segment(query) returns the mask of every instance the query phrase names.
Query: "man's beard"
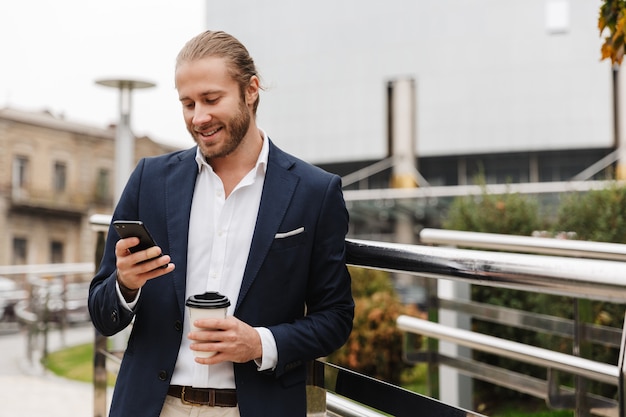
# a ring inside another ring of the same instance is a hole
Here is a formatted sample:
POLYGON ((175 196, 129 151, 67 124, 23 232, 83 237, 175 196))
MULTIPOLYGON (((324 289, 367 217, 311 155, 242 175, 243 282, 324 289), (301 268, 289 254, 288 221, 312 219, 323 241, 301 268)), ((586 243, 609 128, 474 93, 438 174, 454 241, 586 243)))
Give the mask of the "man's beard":
POLYGON ((207 160, 214 158, 219 158, 227 156, 237 149, 243 140, 250 126, 251 118, 247 107, 244 100, 241 100, 238 112, 235 116, 228 121, 224 127, 225 133, 228 135, 220 147, 215 148, 203 146, 201 140, 196 137, 200 134, 191 127, 187 130, 189 130, 194 140, 198 145, 202 153, 207 160))

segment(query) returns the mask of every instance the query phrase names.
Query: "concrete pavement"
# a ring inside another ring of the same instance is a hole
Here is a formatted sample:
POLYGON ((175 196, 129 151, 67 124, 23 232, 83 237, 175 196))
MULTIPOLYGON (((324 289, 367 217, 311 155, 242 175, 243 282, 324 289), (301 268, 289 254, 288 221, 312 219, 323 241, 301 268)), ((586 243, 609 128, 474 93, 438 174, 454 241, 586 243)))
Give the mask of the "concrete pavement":
MULTIPOLYGON (((73 381, 60 378, 43 368, 39 361, 43 347, 42 338, 38 338, 39 344, 29 359, 26 331, 20 333, 0 336, 0 417, 92 417, 94 413, 92 384, 73 381)), ((94 331, 90 324, 79 327, 68 329, 63 332, 56 330, 50 330, 48 337, 48 351, 52 352, 61 348, 84 343, 92 343, 94 339, 94 331)))

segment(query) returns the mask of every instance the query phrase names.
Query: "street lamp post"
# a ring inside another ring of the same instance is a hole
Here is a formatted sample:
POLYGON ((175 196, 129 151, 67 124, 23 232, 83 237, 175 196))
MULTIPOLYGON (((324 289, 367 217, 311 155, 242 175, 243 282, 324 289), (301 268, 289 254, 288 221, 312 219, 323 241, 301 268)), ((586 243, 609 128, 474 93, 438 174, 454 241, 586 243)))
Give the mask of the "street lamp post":
MULTIPOLYGON (((156 84, 147 81, 128 79, 102 79, 95 82, 98 84, 107 87, 115 88, 119 90, 119 121, 116 129, 115 148, 115 189, 114 204, 117 204, 127 181, 132 171, 134 162, 134 137, 130 127, 132 96, 133 89, 142 89, 154 87, 156 84)), ((127 328, 110 338, 111 342, 111 349, 114 351, 124 351, 130 330, 127 328)), ((96 410, 103 406, 101 398, 94 398, 96 410)))
POLYGON ((134 137, 131 130, 130 125, 132 101, 132 90, 137 89, 153 88, 156 84, 147 81, 132 79, 103 79, 96 80, 96 84, 108 87, 119 89, 119 121, 116 129, 115 152, 115 203, 117 203, 133 168, 134 160, 134 137))

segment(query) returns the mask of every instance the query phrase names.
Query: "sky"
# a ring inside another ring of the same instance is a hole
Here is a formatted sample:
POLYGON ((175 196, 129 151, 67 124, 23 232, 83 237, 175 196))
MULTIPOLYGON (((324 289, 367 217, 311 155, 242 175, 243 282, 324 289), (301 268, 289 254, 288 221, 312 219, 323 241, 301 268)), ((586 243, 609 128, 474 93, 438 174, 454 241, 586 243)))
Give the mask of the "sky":
POLYGON ((131 128, 137 136, 146 135, 159 142, 180 147, 192 146, 193 142, 185 128, 174 84, 174 71, 175 57, 186 41, 205 29, 205 0, 53 0, 1 0, 0 8, 0 108, 10 107, 28 111, 48 111, 67 120, 103 128, 119 120, 118 91, 114 89, 96 85, 95 80, 117 78, 145 80, 157 84, 154 88, 134 91, 131 118, 131 128))

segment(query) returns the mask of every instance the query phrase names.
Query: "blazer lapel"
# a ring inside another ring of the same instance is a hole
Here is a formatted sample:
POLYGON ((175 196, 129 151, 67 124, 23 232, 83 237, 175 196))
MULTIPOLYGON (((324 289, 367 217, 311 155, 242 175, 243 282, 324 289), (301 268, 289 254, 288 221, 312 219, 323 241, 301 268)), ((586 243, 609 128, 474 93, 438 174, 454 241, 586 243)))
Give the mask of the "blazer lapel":
POLYGON ((270 141, 268 163, 263 190, 250 250, 235 311, 239 308, 254 280, 266 256, 283 219, 300 178, 291 172, 290 167, 295 163, 292 159, 278 148, 270 141))
POLYGON ((173 282, 182 317, 184 317, 184 310, 187 261, 188 236, 191 206, 198 168, 195 162, 196 149, 195 147, 178 154, 168 163, 165 181, 166 217, 168 232, 170 256, 176 268, 173 274, 173 282))

